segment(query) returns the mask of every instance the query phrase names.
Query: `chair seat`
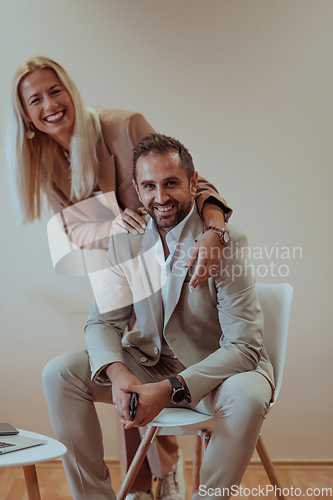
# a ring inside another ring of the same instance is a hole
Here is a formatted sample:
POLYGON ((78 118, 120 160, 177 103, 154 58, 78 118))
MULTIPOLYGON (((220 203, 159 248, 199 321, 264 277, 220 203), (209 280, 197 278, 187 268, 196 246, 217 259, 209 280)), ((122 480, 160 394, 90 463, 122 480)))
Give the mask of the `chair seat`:
POLYGON ((171 435, 171 428, 175 435, 196 434, 196 431, 203 429, 206 425, 201 425, 207 421, 207 428, 213 428, 216 419, 211 415, 204 414, 196 411, 182 408, 165 408, 150 422, 149 426, 163 427, 159 432, 160 435, 166 434, 171 435), (186 425, 186 429, 182 427, 186 425))

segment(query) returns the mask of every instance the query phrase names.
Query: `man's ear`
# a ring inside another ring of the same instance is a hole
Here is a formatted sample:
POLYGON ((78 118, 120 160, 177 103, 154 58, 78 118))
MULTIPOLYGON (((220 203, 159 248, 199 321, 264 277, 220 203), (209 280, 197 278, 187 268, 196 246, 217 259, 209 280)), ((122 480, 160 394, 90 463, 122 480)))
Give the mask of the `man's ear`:
POLYGON ((190 192, 192 197, 194 197, 196 193, 197 189, 198 179, 198 172, 195 171, 190 181, 190 192))
POLYGON ((132 182, 135 189, 139 198, 140 201, 143 205, 142 201, 138 188, 138 187, 134 179, 133 178, 132 182))

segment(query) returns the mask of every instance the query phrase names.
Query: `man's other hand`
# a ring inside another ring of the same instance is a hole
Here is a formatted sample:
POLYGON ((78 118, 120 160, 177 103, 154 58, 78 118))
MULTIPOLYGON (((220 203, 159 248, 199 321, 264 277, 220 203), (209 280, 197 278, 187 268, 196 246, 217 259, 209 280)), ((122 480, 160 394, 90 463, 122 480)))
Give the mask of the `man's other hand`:
POLYGON ((130 422, 129 403, 130 405, 131 392, 138 392, 136 391, 132 391, 131 387, 141 387, 142 385, 140 381, 128 370, 124 364, 120 362, 116 362, 109 365, 105 370, 106 373, 112 384, 112 400, 123 423, 126 422, 130 422))

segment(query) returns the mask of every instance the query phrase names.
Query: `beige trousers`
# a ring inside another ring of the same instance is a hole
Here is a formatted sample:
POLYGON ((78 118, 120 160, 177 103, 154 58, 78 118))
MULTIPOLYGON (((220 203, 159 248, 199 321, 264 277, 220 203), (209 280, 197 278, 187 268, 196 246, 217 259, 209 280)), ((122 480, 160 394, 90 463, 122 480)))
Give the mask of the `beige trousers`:
MULTIPOLYGON (((62 355, 49 362, 43 371, 43 383, 53 428, 57 439, 65 444, 68 451, 62 459, 74 500, 115 500, 116 497, 111 485, 111 479, 103 458, 103 446, 101 429, 94 405, 95 402, 112 403, 111 387, 101 386, 90 380, 91 375, 86 350, 62 355)), ((198 407, 200 411, 214 415, 218 418, 212 437, 205 454, 201 470, 201 490, 193 494, 192 499, 197 500, 205 496, 201 493, 209 492, 208 498, 216 498, 210 493, 218 488, 227 489, 239 484, 253 453, 263 420, 266 414, 271 396, 271 386, 261 374, 254 372, 244 372, 228 378, 200 402, 198 407)), ((182 365, 176 360, 165 358, 153 367, 145 367, 137 363, 133 357, 124 351, 126 367, 144 383, 162 380, 181 371, 182 365)), ((172 465, 177 459, 177 447, 174 442, 165 441, 164 457, 172 465)), ((138 480, 148 481, 145 475, 151 477, 147 462, 138 480)), ((158 462, 156 451, 151 451, 151 464, 158 462)), ((131 443, 136 447, 139 441, 137 432, 136 437, 131 443)), ((163 455, 161 442, 157 450, 163 455)), ((132 491, 142 491, 136 486, 132 491)), ((230 498, 227 494, 222 498, 230 498)))

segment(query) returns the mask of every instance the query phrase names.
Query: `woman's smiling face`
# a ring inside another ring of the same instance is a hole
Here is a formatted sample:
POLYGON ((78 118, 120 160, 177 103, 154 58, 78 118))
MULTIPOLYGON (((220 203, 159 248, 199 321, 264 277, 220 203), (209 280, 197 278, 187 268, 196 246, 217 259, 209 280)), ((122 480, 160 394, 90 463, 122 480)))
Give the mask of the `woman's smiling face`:
POLYGON ((70 96, 61 83, 55 72, 50 69, 43 69, 34 72, 25 77, 20 86, 20 92, 24 107, 28 118, 38 130, 47 134, 60 143, 64 143, 63 138, 72 136, 74 127, 75 115, 74 105, 70 96))

